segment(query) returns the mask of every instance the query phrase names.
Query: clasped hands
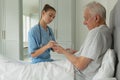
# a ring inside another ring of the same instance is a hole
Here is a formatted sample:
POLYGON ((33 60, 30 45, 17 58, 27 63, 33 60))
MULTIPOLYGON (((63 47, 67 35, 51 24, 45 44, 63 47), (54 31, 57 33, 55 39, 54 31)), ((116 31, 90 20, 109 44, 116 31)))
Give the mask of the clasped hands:
POLYGON ((73 54, 77 52, 78 51, 68 48, 66 49, 64 48, 56 42, 54 41, 48 41, 50 42, 46 45, 50 47, 48 48, 52 48, 52 50, 58 53, 63 54, 66 52, 73 54))

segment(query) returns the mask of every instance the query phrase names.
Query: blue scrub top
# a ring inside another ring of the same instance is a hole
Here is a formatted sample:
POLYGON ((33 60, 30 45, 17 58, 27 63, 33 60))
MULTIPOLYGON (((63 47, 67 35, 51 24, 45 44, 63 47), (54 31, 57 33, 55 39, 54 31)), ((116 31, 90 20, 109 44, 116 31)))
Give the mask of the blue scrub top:
MULTIPOLYGON (((38 49, 47 44, 50 40, 54 40, 55 41, 54 35, 51 28, 49 26, 47 31, 37 24, 38 25, 36 25, 29 30, 28 35, 28 52, 31 54, 37 50, 38 49)), ((52 49, 47 49, 45 52, 37 57, 33 58, 31 56, 32 59, 32 63, 44 62, 49 61, 53 61, 50 56, 50 50, 52 49)))

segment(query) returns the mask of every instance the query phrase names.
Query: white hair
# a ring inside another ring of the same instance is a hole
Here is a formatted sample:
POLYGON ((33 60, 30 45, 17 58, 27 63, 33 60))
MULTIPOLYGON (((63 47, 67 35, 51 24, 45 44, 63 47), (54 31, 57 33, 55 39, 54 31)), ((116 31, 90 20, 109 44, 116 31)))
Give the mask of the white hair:
POLYGON ((106 10, 104 6, 97 2, 93 1, 93 2, 87 4, 86 7, 87 9, 88 7, 88 11, 89 10, 91 15, 94 15, 99 14, 105 21, 106 19, 106 10))

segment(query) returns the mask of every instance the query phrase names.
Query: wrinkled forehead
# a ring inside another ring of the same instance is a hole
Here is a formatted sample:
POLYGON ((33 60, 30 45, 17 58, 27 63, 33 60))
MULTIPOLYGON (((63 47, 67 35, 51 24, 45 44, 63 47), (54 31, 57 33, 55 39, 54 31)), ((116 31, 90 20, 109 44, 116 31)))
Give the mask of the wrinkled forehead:
POLYGON ((87 7, 84 11, 84 17, 87 17, 91 16, 90 11, 87 7))

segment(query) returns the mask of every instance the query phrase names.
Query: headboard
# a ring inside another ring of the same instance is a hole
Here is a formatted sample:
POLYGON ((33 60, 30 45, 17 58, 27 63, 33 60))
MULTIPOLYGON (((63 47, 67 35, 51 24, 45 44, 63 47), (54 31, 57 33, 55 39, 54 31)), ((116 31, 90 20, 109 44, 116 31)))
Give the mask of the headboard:
POLYGON ((110 28, 112 28, 113 32, 113 39, 114 43, 113 41, 113 47, 117 55, 118 61, 116 67, 116 72, 115 76, 117 77, 117 80, 120 80, 120 62, 119 64, 120 60, 120 0, 118 0, 116 4, 111 12, 110 19, 110 28))

